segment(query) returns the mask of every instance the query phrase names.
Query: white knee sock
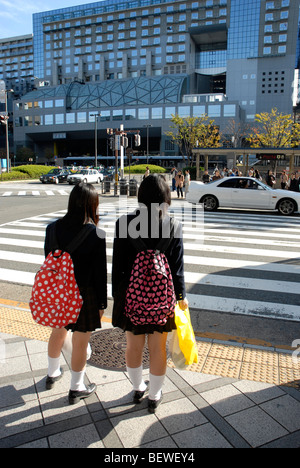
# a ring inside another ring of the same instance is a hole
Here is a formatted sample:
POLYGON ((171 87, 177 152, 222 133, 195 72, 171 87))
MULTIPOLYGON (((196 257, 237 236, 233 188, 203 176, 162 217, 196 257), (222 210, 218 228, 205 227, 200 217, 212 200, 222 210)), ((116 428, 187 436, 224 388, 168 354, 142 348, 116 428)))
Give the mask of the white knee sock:
POLYGON ((127 371, 128 373, 133 386, 134 391, 142 391, 142 392, 146 390, 147 386, 144 381, 142 374, 143 370, 143 366, 141 366, 137 368, 131 368, 127 367, 127 371))
POLYGON ((60 362, 60 358, 50 358, 48 355, 48 376, 53 378, 58 377, 61 375, 60 362))
POLYGON ((149 374, 150 380, 149 395, 149 399, 158 401, 161 397, 162 391, 162 387, 165 379, 165 375, 160 376, 156 376, 151 374, 149 374))
POLYGON ((86 387, 84 383, 85 371, 85 370, 81 372, 77 372, 71 371, 71 381, 70 390, 75 391, 85 391, 86 389, 86 387))

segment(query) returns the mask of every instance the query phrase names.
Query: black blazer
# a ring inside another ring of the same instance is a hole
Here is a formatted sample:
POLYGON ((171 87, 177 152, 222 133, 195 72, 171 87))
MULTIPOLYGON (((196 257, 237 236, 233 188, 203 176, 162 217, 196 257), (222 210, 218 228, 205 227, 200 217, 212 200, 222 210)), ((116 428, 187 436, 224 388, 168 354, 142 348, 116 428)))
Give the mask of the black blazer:
MULTIPOLYGON (((76 281, 82 293, 83 300, 85 300, 85 291, 92 289, 96 298, 96 302, 95 306, 98 310, 107 308, 107 270, 105 233, 94 226, 89 235, 72 255, 74 270, 76 281)), ((64 250, 84 226, 75 219, 67 215, 56 223, 56 232, 59 248, 64 250)), ((52 249, 50 242, 50 236, 49 232, 51 224, 46 229, 45 250, 45 257, 49 254, 52 249)))
MULTIPOLYGON (((137 254, 137 251, 128 238, 120 238, 119 234, 120 218, 116 224, 116 228, 113 252, 112 277, 112 294, 115 298, 115 294, 118 290, 118 287, 125 282, 129 283, 130 276, 133 264, 137 254)), ((165 253, 169 263, 173 279, 174 287, 177 301, 186 298, 186 293, 184 277, 184 263, 183 256, 184 252, 182 234, 182 228, 179 224, 179 235, 178 234, 172 240, 165 253)), ((149 249, 155 249, 159 242, 160 238, 153 239, 149 238, 143 238, 143 241, 149 249)), ((129 214, 127 217, 127 226, 136 216, 136 214, 129 214)))

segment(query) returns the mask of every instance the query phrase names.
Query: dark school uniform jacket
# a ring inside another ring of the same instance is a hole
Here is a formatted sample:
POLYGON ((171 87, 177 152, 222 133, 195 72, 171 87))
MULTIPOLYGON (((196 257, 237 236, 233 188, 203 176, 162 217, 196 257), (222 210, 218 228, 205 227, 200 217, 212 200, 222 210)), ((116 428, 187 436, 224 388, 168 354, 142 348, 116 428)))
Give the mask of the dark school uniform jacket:
MULTIPOLYGON (((115 298, 115 293, 118 289, 119 285, 125 281, 128 285, 133 264, 137 254, 137 251, 128 238, 120 238, 119 234, 120 218, 116 224, 116 228, 113 252, 112 279, 112 294, 115 298)), ((182 234, 182 228, 179 224, 179 231, 171 241, 169 246, 165 252, 165 254, 169 263, 173 279, 174 287, 177 300, 185 299, 186 293, 184 277, 184 263, 183 256, 184 252, 182 234)), ((146 238, 142 237, 143 241, 149 249, 155 249, 161 238, 146 238)), ((136 214, 129 214, 127 217, 127 226, 136 216, 136 214)))
MULTIPOLYGON (((81 293, 84 301, 88 298, 84 297, 92 292, 93 298, 93 306, 97 311, 107 308, 107 274, 106 251, 105 231, 98 232, 95 225, 89 235, 72 255, 75 278, 81 293)), ((64 218, 56 222, 56 231, 59 248, 64 250, 70 243, 83 227, 83 225, 79 223, 73 218, 66 215, 64 218)), ((45 247, 45 257, 49 254, 51 250, 49 231, 52 225, 50 224, 47 228, 46 232, 45 247)))

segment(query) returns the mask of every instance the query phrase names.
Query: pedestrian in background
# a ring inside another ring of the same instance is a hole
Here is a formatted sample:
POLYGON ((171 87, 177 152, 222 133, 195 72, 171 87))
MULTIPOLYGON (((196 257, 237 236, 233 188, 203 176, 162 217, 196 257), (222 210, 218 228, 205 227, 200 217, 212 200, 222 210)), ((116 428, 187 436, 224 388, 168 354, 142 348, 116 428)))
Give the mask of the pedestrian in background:
POLYGON ((90 233, 78 248, 72 255, 76 282, 83 300, 83 305, 76 323, 61 329, 53 329, 48 344, 48 375, 46 379, 46 389, 51 389, 62 376, 60 365, 60 356, 68 331, 72 331, 71 381, 69 395, 69 403, 73 404, 93 394, 96 390, 96 384, 85 385, 84 381, 87 356, 87 350, 91 334, 95 330, 101 327, 101 318, 107 306, 107 278, 105 233, 97 231, 97 226, 99 219, 98 211, 99 199, 97 191, 91 184, 80 183, 75 186, 70 195, 67 214, 63 218, 48 226, 46 231, 45 248, 46 257, 52 250, 50 230, 54 228, 55 223, 57 241, 60 250, 64 250, 83 228, 90 229, 90 233))
POLYGON ((288 179, 289 181, 288 175, 287 175, 285 170, 284 169, 281 175, 281 189, 284 190, 287 188, 288 184, 288 179))
POLYGON ((295 192, 299 192, 299 180, 296 173, 292 173, 289 181, 288 188, 289 190, 295 192))
POLYGON ((206 184, 210 182, 210 177, 208 171, 209 170, 205 170, 203 175, 202 178, 203 183, 206 184))
POLYGON ((191 179, 189 170, 186 170, 185 173, 184 185, 185 189, 185 195, 186 197, 189 191, 189 188, 191 179))
POLYGON ((274 176, 272 171, 268 170, 268 172, 266 178, 266 184, 272 188, 275 188, 276 183, 276 179, 275 176, 274 176))
POLYGON ((177 171, 176 167, 173 167, 172 171, 171 169, 172 179, 172 191, 175 191, 176 189, 176 181, 177 171))
POLYGON ((178 198, 179 198, 181 194, 182 199, 183 197, 183 193, 184 177, 182 173, 182 171, 178 171, 176 178, 176 182, 177 194, 178 198))

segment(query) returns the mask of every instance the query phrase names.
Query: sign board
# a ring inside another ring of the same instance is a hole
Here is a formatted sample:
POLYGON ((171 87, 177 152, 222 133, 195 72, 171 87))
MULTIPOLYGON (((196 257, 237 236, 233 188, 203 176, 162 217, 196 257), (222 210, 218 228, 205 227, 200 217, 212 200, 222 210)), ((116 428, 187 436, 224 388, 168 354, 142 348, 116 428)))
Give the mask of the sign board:
POLYGON ((285 160, 286 158, 286 156, 281 154, 259 154, 256 156, 258 160, 285 160))
POLYGON ((120 150, 121 146, 121 135, 115 135, 115 150, 120 150))
POLYGON ((60 132, 62 133, 53 133, 53 139, 66 139, 66 133, 64 132, 60 132))

